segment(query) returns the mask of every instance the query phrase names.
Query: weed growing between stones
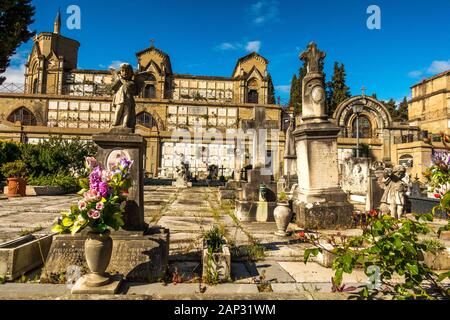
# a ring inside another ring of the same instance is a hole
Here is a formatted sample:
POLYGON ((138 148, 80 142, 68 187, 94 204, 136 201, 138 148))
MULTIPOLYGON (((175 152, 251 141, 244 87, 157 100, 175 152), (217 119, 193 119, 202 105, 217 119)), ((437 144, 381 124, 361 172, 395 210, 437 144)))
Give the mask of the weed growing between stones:
POLYGON ((424 222, 433 220, 432 214, 414 216, 415 220, 407 219, 396 219, 390 216, 372 217, 363 231, 363 235, 354 237, 341 237, 341 243, 338 244, 330 238, 325 245, 312 235, 308 240, 317 247, 305 250, 304 262, 307 263, 311 255, 315 256, 325 251, 335 255, 332 265, 334 272, 333 283, 335 288, 341 288, 343 273, 351 274, 356 267, 362 268, 371 281, 358 293, 361 298, 371 298, 381 293, 385 295, 393 295, 394 299, 425 299, 450 298, 450 289, 443 286, 441 281, 450 277, 450 272, 437 274, 419 259, 419 251, 426 252, 436 249, 437 243, 419 242, 419 235, 427 235, 432 231, 424 222), (394 275, 404 276, 403 280, 399 282, 393 282, 394 275))

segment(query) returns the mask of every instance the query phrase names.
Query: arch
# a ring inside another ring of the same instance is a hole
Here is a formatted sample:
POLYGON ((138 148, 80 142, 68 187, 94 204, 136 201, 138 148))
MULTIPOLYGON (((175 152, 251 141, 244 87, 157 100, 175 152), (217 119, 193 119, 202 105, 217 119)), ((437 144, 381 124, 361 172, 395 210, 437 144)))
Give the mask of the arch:
POLYGON ((353 127, 353 122, 357 116, 353 112, 352 106, 356 103, 359 103, 364 105, 363 111, 361 115, 367 118, 371 127, 371 137, 376 137, 382 130, 390 127, 393 121, 389 112, 383 103, 372 97, 364 96, 359 95, 346 100, 339 104, 334 113, 333 118, 336 124, 342 128, 342 135, 348 137, 352 137, 353 127))
POLYGON ((248 90, 247 99, 247 103, 253 103, 257 104, 259 100, 259 98, 258 91, 254 89, 250 89, 248 90))
POLYGON ((13 111, 7 118, 7 121, 14 123, 19 120, 22 125, 35 126, 37 125, 36 117, 34 115, 30 110, 25 107, 22 106, 13 111))
POLYGON ((358 120, 356 116, 352 121, 352 129, 351 134, 353 138, 357 138, 357 131, 360 131, 359 132, 359 137, 362 138, 372 138, 372 122, 370 118, 365 114, 359 115, 359 119, 358 120), (358 130, 357 125, 360 129, 358 130))
POLYGON ((157 126, 155 121, 152 116, 152 115, 145 111, 144 111, 137 114, 136 119, 136 123, 148 128, 152 128, 156 126, 157 126))
MULTIPOLYGON (((137 106, 136 114, 138 116, 144 113, 145 113, 151 117, 153 121, 154 125, 152 126, 157 129, 158 133, 165 130, 165 125, 158 113, 153 110, 150 110, 150 107, 141 105, 142 106, 137 106)), ((143 125, 141 123, 137 122, 137 124, 143 125)), ((145 127, 148 128, 150 127, 142 125, 145 127)))

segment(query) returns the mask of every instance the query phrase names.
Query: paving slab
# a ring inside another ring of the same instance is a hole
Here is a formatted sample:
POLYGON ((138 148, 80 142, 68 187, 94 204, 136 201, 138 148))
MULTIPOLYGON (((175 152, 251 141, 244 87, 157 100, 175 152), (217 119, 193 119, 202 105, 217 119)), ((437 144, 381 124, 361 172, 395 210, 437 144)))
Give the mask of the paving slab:
POLYGON ((258 276, 264 275, 266 281, 272 282, 285 283, 296 283, 295 279, 284 269, 280 265, 278 262, 265 260, 260 262, 250 263, 245 264, 251 275, 255 274, 258 276))
POLYGON ((231 265, 231 277, 233 281, 233 282, 240 283, 254 283, 253 277, 248 270, 245 264, 246 263, 242 263, 232 262, 231 265))

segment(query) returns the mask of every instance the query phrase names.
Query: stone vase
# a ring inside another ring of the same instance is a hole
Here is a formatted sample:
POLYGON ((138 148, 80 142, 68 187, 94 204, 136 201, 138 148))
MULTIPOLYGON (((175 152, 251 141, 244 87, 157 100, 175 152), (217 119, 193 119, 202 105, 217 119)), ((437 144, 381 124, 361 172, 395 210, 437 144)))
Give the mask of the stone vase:
POLYGON ((103 233, 99 233, 89 232, 87 240, 85 242, 85 256, 87 264, 91 272, 86 277, 86 286, 91 287, 98 287, 106 285, 110 282, 110 278, 105 272, 110 262, 112 251, 112 239, 110 236, 110 232, 109 230, 103 233))
POLYGON ((289 207, 289 203, 285 202, 287 203, 277 203, 277 207, 274 210, 274 216, 277 227, 278 230, 275 233, 276 235, 281 236, 287 236, 287 232, 286 231, 290 222, 292 217, 292 213, 289 207))

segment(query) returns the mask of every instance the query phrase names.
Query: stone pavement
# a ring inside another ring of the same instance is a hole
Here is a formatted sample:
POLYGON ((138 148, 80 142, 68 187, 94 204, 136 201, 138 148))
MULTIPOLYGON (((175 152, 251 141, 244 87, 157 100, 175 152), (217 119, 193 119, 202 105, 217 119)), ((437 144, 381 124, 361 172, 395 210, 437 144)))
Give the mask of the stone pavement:
MULTIPOLYGON (((232 206, 220 205, 217 199, 217 187, 200 187, 181 189, 169 186, 145 186, 144 200, 145 206, 145 220, 151 225, 158 225, 170 229, 170 245, 169 259, 171 272, 177 271, 182 277, 182 283, 165 285, 161 283, 147 284, 126 283, 120 292, 129 298, 174 299, 179 296, 196 299, 221 297, 227 299, 239 296, 252 297, 258 299, 266 297, 273 299, 286 295, 293 299, 331 299, 344 297, 331 292, 331 284, 332 270, 313 262, 307 264, 303 263, 304 250, 311 245, 302 243, 292 237, 279 237, 274 234, 276 227, 275 223, 241 223, 235 219, 232 206), (200 254, 202 246, 202 232, 212 227, 215 223, 225 227, 228 240, 234 249, 231 270, 231 282, 212 287, 207 287, 205 293, 200 293, 200 279, 201 275, 200 254), (261 280, 268 285, 260 286, 261 280)), ((0 201, 0 242, 19 236, 22 231, 43 228, 39 233, 48 232, 54 219, 78 199, 76 194, 75 195, 55 196, 18 198, 0 201)), ((26 296, 48 295, 61 298, 70 298, 67 287, 63 285, 49 285, 9 283, 0 286, 0 297, 19 298, 26 296)), ((352 275, 344 275, 344 284, 359 286, 368 280, 362 270, 356 270, 352 275)), ((345 230, 346 234, 359 234, 361 230, 345 230)), ((296 225, 290 225, 291 229, 296 230, 296 225)))

